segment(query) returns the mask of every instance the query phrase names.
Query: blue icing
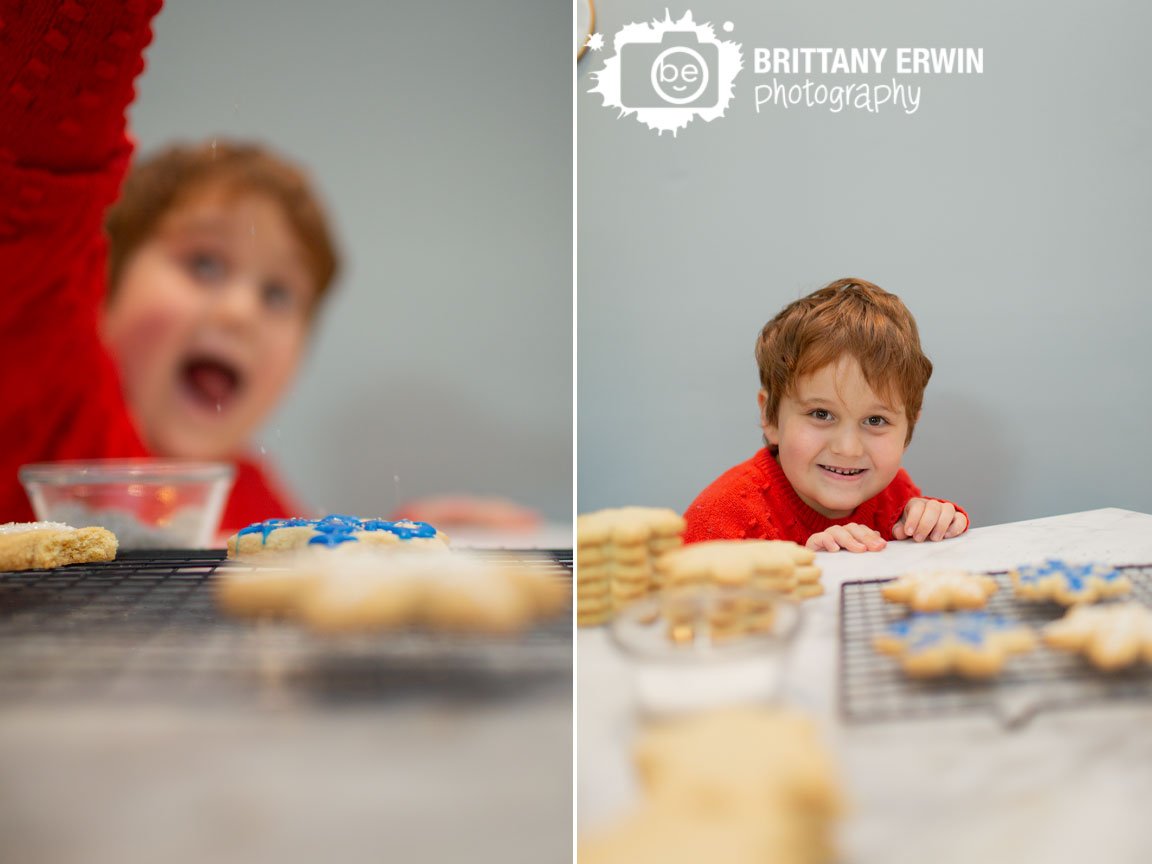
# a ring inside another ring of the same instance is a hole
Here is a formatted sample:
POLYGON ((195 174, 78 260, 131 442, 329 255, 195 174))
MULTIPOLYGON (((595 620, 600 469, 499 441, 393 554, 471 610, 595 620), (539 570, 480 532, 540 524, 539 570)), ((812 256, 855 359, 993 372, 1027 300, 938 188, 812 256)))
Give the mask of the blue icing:
POLYGON ((945 634, 941 631, 937 630, 924 630, 917 633, 916 638, 909 641, 908 648, 913 651, 918 651, 926 649, 941 642, 944 638, 945 634))
POLYGON ((310 525, 310 520, 294 517, 290 518, 271 519, 249 525, 239 531, 237 535, 242 536, 249 534, 260 533, 262 537, 262 545, 266 544, 269 534, 276 529, 283 527, 302 527, 310 525))
POLYGON ((1016 628, 1017 624, 1007 619, 984 612, 964 612, 951 615, 940 613, 917 613, 888 625, 888 631, 892 636, 906 640, 908 649, 913 652, 921 651, 950 639, 974 645, 981 645, 989 633, 1016 628))
POLYGON ((338 514, 333 514, 316 521, 314 526, 315 530, 329 533, 334 532, 362 530, 364 522, 355 517, 338 514))
POLYGON ((407 520, 391 521, 375 519, 361 520, 357 517, 341 514, 331 514, 318 520, 312 520, 300 518, 272 519, 246 526, 237 533, 241 536, 258 533, 262 535, 262 544, 266 544, 270 532, 283 527, 309 527, 318 533, 308 541, 310 545, 336 546, 346 542, 358 542, 355 533, 362 531, 387 531, 404 540, 416 538, 431 538, 437 536, 437 530, 429 523, 407 520))
POLYGON ((336 531, 320 533, 308 540, 309 545, 322 545, 330 547, 334 547, 346 542, 358 542, 357 538, 350 532, 344 531, 340 532, 336 531))
POLYGON ((1052 576, 1058 576, 1071 591, 1078 592, 1086 589, 1089 579, 1095 578, 1107 582, 1114 581, 1122 576, 1121 571, 1107 565, 1088 564, 1078 565, 1070 564, 1060 559, 1049 559, 1039 565, 1022 565, 1016 569, 1020 582, 1032 584, 1052 576))
POLYGON ((436 537, 437 531, 430 523, 407 520, 401 520, 393 522, 382 520, 365 520, 364 525, 364 530, 374 531, 381 530, 394 534, 402 539, 423 538, 436 537))

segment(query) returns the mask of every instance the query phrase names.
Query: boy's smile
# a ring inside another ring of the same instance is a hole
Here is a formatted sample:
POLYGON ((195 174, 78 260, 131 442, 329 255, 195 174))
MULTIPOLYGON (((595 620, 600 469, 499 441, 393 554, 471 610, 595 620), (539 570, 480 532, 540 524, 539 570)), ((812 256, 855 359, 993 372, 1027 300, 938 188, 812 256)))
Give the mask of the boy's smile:
POLYGON ((103 336, 117 361, 129 403, 146 444, 159 455, 227 460, 240 454, 293 377, 305 341, 315 288, 301 257, 302 249, 283 211, 269 196, 248 192, 229 195, 218 189, 206 189, 175 205, 129 259, 104 313, 103 336))
MULTIPOLYGON (((777 460, 794 490, 805 504, 828 518, 837 520, 851 515, 855 508, 887 487, 899 470, 909 426, 902 404, 894 404, 875 393, 865 379, 856 359, 846 356, 798 380, 794 392, 781 398, 776 423, 765 420, 763 430, 769 442, 778 447, 777 460)), ((760 397, 761 411, 767 395, 762 391, 760 397)))

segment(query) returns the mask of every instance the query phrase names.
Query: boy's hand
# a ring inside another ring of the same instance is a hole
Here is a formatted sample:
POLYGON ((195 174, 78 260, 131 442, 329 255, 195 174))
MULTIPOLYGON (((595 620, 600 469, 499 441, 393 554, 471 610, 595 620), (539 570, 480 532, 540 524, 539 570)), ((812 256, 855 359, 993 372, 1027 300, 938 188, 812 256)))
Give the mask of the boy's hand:
POLYGON ((840 526, 832 526, 824 531, 814 534, 808 538, 805 545, 809 550, 834 552, 843 549, 852 552, 879 551, 886 546, 886 542, 878 532, 866 526, 854 522, 840 526))
POLYGON ((958 536, 968 529, 968 519, 950 503, 922 498, 913 498, 906 504, 902 518, 895 525, 892 532, 895 540, 914 539, 917 543, 926 540, 937 541, 958 536))
POLYGON ((528 508, 506 499, 457 495, 429 497, 406 502, 392 518, 402 518, 431 523, 439 528, 454 529, 469 529, 528 533, 539 528, 542 520, 539 514, 528 508))

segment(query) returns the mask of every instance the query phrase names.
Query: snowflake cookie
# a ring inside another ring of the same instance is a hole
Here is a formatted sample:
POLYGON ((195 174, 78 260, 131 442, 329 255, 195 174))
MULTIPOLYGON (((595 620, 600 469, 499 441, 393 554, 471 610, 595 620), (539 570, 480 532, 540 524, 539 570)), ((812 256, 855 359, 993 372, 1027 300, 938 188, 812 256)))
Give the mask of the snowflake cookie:
POLYGON ((1090 606, 1078 606, 1068 611, 1063 618, 1046 626, 1042 633, 1046 644, 1061 650, 1080 652, 1099 668, 1108 671, 1124 668, 1135 664, 1142 660, 1152 664, 1152 610, 1136 602, 1090 606))
POLYGON ((416 628, 435 631, 500 635, 521 632, 540 619, 561 613, 568 605, 570 588, 562 570, 545 556, 519 555, 513 562, 435 546, 419 547, 353 542, 333 550, 321 544, 311 545, 289 558, 276 559, 273 567, 227 567, 220 570, 214 583, 218 607, 232 615, 248 618, 283 618, 297 621, 310 630, 321 634, 364 633, 416 628))
POLYGON ((914 677, 932 677, 955 673, 971 678, 984 678, 994 676, 1000 672, 1009 655, 1033 650, 1035 639, 1030 629, 1014 621, 982 612, 950 613, 915 613, 904 619, 893 622, 874 641, 875 650, 899 657, 906 673, 914 677))
POLYGON ((348 544, 374 546, 394 546, 402 544, 407 547, 430 546, 438 548, 446 544, 447 536, 428 523, 405 520, 393 521, 335 514, 319 519, 292 518, 284 519, 272 519, 249 525, 231 536, 227 542, 229 558, 248 558, 259 555, 283 553, 314 547, 335 548, 348 544))
POLYGON ((1009 574, 1015 588, 1016 597, 1024 600, 1035 601, 1052 601, 1067 606, 1079 603, 1092 603, 1098 600, 1127 594, 1131 589, 1130 579, 1119 570, 1109 565, 1096 563, 1072 564, 1059 559, 1050 559, 1039 565, 1022 565, 1013 570, 1009 574))
POLYGON ((882 595, 887 601, 906 605, 919 612, 939 612, 956 609, 964 610, 983 609, 990 596, 998 590, 995 580, 988 576, 958 569, 945 570, 909 572, 882 587, 882 595))

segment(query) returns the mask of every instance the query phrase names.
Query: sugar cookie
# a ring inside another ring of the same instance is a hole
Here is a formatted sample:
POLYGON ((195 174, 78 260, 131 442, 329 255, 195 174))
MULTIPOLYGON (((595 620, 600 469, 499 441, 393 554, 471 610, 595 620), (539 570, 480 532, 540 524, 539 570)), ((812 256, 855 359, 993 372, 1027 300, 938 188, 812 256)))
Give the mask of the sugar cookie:
POLYGON ((691 544, 662 556, 657 565, 663 584, 672 587, 689 585, 746 586, 764 590, 789 593, 799 598, 816 596, 824 592, 820 582, 821 571, 814 563, 815 555, 812 551, 788 541, 742 540, 717 540, 691 544))
POLYGON ((444 546, 447 541, 446 536, 428 523, 407 520, 393 521, 334 514, 317 520, 300 518, 272 519, 246 526, 227 540, 229 558, 249 558, 253 556, 289 552, 306 546, 334 547, 352 543, 372 545, 444 546))
POLYGON ((50 569, 74 564, 110 561, 114 559, 118 548, 117 538, 112 532, 100 527, 74 528, 66 524, 53 522, 33 522, 29 523, 8 523, 0 525, 0 571, 16 571, 32 569, 50 569))
POLYGON ((991 577, 964 570, 942 570, 909 572, 882 587, 882 596, 889 602, 902 604, 920 612, 938 612, 952 610, 971 610, 984 608, 989 597, 998 590, 997 582, 991 577))
POLYGON ((628 864, 657 861, 669 864, 715 861, 727 864, 820 864, 834 859, 833 824, 842 809, 841 791, 831 763, 810 721, 793 713, 752 708, 717 711, 648 728, 636 748, 636 762, 644 797, 638 809, 615 826, 580 842, 579 864, 628 864))
MULTIPOLYGON (((414 547, 400 538, 384 542, 298 543, 303 534, 296 533, 296 545, 276 556, 256 556, 256 562, 269 565, 254 568, 222 567, 216 574, 215 587, 218 604, 226 612, 245 617, 283 617, 298 621, 320 633, 356 632, 418 627, 442 631, 502 634, 521 631, 538 619, 556 614, 568 606, 571 591, 558 565, 543 556, 512 561, 450 550, 431 535, 429 544, 414 547)), ((368 527, 362 535, 369 538, 391 531, 368 527)), ((295 530, 312 526, 286 526, 295 530)))
POLYGON ((983 612, 961 612, 957 613, 915 613, 904 619, 893 622, 874 641, 875 650, 899 657, 906 673, 914 677, 932 677, 955 673, 971 678, 987 678, 999 673, 1010 655, 1033 650, 1035 639, 1030 629, 1016 622, 983 612))
POLYGON ((1100 669, 1110 671, 1132 666, 1142 660, 1152 664, 1152 610, 1136 602, 1122 603, 1072 607, 1062 619, 1043 627, 1043 641, 1053 648, 1081 653, 1100 669))
POLYGON ((1022 565, 1009 572, 1017 598, 1032 601, 1053 601, 1066 606, 1078 603, 1091 603, 1099 600, 1129 594, 1132 582, 1121 571, 1108 565, 1096 563, 1072 564, 1059 559, 1050 559, 1039 565, 1022 565))
POLYGON ((576 560, 577 580, 578 626, 590 626, 605 623, 619 606, 644 597, 658 585, 653 565, 659 557, 681 545, 685 521, 674 510, 634 506, 601 510, 578 516, 576 560))

